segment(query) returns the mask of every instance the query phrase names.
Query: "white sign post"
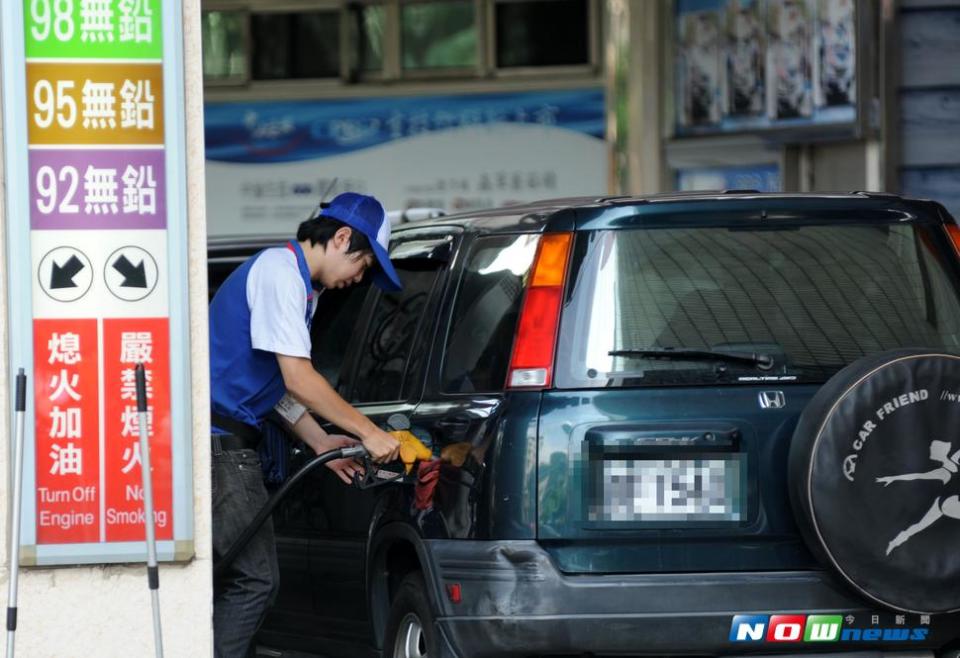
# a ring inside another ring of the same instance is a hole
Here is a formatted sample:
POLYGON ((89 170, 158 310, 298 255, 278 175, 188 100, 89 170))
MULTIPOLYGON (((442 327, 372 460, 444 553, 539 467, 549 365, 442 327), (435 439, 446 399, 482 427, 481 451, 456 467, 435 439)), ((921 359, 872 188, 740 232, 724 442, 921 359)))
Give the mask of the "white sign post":
POLYGON ((145 554, 146 527, 155 533, 159 560, 184 560, 193 556, 193 510, 188 361, 184 105, 181 0, 105 0, 95 3, 54 0, 2 2, 3 100, 6 170, 11 353, 33 371, 24 465, 25 496, 21 562, 30 565, 141 561, 145 554), (139 433, 148 434, 153 460, 154 511, 144 514, 139 433), (147 404, 145 428, 137 409, 135 365, 145 366, 147 404))

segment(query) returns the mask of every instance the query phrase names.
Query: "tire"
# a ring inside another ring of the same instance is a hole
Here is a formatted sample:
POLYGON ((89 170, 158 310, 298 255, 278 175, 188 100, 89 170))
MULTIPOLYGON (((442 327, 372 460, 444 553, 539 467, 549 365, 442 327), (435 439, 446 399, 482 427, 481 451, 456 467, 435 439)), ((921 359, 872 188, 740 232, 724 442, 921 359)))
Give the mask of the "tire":
POLYGON ((931 350, 908 349, 867 356, 847 366, 821 387, 802 413, 791 441, 789 465, 790 493, 798 525, 811 552, 863 597, 888 608, 915 613, 945 613, 960 610, 960 478, 960 356, 931 350))
POLYGON ((440 642, 423 577, 420 572, 413 572, 404 577, 392 601, 389 615, 387 620, 383 653, 383 658, 440 658, 440 642))

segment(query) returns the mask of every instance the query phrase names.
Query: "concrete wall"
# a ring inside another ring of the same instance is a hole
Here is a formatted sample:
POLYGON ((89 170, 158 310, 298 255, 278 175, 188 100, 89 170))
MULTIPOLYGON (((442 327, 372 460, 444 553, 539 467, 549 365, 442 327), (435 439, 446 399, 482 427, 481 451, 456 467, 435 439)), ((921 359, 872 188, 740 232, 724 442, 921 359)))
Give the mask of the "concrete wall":
POLYGON ((666 130, 663 121, 664 112, 669 113, 669 79, 665 62, 669 57, 663 35, 670 13, 670 1, 651 2, 632 0, 606 0, 603 5, 604 31, 603 56, 607 98, 607 137, 612 153, 610 184, 612 194, 643 194, 659 192, 669 188, 663 155, 663 143, 666 130))
POLYGON ((814 192, 888 191, 883 189, 878 140, 860 140, 789 146, 783 148, 782 178, 785 191, 814 192))
MULTIPOLYGON (((193 395, 194 475, 194 514, 196 558, 191 563, 160 566, 160 596, 165 656, 187 657, 212 655, 212 608, 210 524, 209 407, 205 209, 200 18, 200 0, 183 0, 185 65, 188 220, 190 308, 191 382, 193 395)), ((19 620, 16 636, 16 655, 25 657, 152 656, 154 652, 151 609, 145 566, 120 566, 20 569, 19 620)), ((6 228, 9 222, 23 219, 6 217, 4 206, 5 187, 0 195, 0 258, 0 384, 0 417, 4 428, 13 427, 11 415, 10 367, 18 367, 8 353, 8 298, 19 293, 8 288, 6 262, 6 228)), ((5 549, 0 577, 5 602, 9 575, 10 504, 12 448, 8 431, 0 432, 0 487, 3 502, 0 541, 5 549)), ((2 170, 0 159, 0 181, 5 181, 2 170)))
POLYGON ((899 155, 897 176, 903 193, 924 198, 932 198, 941 202, 956 216, 960 216, 960 65, 960 0, 902 0, 898 7, 900 69, 895 107, 899 120, 896 127, 899 131, 898 149, 899 155))

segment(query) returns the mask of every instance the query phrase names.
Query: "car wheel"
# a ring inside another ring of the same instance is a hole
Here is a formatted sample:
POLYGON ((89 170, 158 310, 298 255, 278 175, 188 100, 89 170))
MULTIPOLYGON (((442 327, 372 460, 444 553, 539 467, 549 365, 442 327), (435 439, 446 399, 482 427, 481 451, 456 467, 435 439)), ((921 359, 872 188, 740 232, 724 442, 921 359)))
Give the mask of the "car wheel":
POLYGON ((392 658, 435 658, 439 656, 439 639, 422 575, 417 571, 404 577, 392 602, 385 633, 384 656, 392 658))
POLYGON ((841 370, 819 390, 801 414, 791 443, 789 470, 791 498, 800 530, 812 552, 864 598, 896 610, 919 613, 946 613, 960 609, 960 500, 960 356, 931 350, 913 349, 892 351, 865 357, 841 370))

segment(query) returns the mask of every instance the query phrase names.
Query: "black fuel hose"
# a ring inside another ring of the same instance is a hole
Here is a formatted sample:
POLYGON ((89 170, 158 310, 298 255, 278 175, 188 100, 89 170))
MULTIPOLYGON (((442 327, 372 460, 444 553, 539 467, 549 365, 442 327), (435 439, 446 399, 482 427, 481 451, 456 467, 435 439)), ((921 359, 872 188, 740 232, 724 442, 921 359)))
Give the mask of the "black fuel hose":
POLYGON ((319 454, 305 465, 286 481, 281 488, 272 495, 253 520, 244 530, 220 559, 215 561, 214 570, 214 577, 219 578, 246 546, 272 512, 277 505, 286 495, 305 475, 319 466, 336 459, 367 456, 367 451, 361 444, 332 450, 319 454))

